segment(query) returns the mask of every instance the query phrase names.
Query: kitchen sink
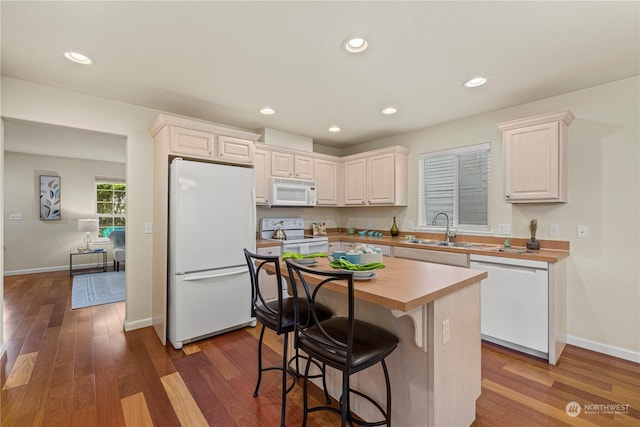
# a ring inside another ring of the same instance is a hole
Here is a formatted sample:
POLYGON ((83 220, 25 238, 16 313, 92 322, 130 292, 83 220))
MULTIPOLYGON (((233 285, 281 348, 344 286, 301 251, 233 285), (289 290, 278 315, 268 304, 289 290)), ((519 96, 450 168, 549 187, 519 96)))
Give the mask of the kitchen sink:
POLYGON ((408 243, 413 243, 423 245, 431 246, 452 247, 467 248, 471 248, 479 246, 485 246, 487 245, 473 243, 459 242, 450 242, 433 240, 416 239, 412 240, 406 242, 408 243))

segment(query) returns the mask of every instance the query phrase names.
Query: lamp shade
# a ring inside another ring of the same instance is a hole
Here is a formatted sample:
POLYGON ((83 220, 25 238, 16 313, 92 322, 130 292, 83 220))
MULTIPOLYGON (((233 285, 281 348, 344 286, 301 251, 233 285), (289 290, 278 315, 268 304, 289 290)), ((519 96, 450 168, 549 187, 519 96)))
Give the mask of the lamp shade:
POLYGON ((78 231, 81 232, 97 232, 99 229, 98 220, 96 219, 79 219, 78 222, 78 231))

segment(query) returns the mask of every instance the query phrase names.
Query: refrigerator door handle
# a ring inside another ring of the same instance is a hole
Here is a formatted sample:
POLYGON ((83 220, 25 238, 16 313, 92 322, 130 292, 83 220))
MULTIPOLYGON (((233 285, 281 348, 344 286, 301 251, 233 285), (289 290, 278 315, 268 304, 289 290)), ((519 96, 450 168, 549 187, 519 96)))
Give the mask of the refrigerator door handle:
POLYGON ((242 270, 237 271, 222 273, 214 274, 203 276, 191 277, 185 278, 182 280, 186 282, 189 281, 194 281, 223 277, 228 276, 232 276, 247 273, 249 269, 244 269, 242 270))

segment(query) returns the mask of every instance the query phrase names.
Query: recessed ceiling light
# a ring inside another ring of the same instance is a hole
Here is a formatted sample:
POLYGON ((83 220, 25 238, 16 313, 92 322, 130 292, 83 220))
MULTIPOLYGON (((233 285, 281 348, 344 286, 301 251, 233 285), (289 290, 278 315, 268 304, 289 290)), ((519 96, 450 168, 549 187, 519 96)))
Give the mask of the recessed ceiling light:
POLYGON ((468 80, 464 82, 464 86, 467 87, 477 87, 483 85, 487 82, 487 79, 479 76, 480 77, 475 77, 468 80))
POLYGON ((331 132, 338 132, 342 129, 340 127, 336 126, 331 126, 328 130, 331 132))
POLYGON ((362 52, 368 48, 368 42, 363 38, 351 38, 345 42, 344 47, 348 52, 353 53, 358 53, 362 52))
POLYGON ((269 107, 265 107, 260 110, 260 111, 262 114, 269 115, 275 114, 275 110, 269 107))
POLYGON ((87 56, 80 53, 69 51, 71 52, 66 52, 65 51, 64 56, 71 61, 81 64, 86 65, 91 64, 93 61, 88 57, 87 56))
POLYGON ((389 115, 395 114, 397 111, 397 109, 393 107, 387 107, 382 110, 382 114, 389 115))

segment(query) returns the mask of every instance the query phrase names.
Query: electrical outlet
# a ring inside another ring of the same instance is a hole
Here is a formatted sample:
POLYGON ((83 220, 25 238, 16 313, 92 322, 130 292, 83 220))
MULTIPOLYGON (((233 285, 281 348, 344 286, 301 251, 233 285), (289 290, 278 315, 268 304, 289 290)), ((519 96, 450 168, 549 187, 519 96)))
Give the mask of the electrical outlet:
POLYGON ((559 236, 560 233, 559 226, 558 224, 550 224, 549 227, 549 235, 552 236, 559 236))
POLYGON ((580 238, 588 238, 589 236, 588 230, 588 226, 584 225, 578 225, 577 228, 577 237, 580 238))
POLYGON ((447 319, 442 322, 442 344, 446 344, 450 339, 450 319, 447 319))
POLYGON ((367 221, 367 226, 370 227, 372 226, 372 221, 373 220, 369 219, 367 221))
POLYGON ((511 233, 511 225, 509 224, 499 224, 498 227, 498 234, 506 235, 510 235, 511 233))
POLYGON ((413 220, 409 219, 411 220, 408 220, 408 226, 409 230, 413 230, 414 228, 414 224, 413 220))
POLYGON ((23 218, 21 213, 10 213, 9 216, 9 220, 13 221, 18 220, 22 220, 23 218))
POLYGON ((150 223, 146 222, 148 223, 144 223, 144 233, 147 234, 151 234, 152 232, 152 223, 150 223))

